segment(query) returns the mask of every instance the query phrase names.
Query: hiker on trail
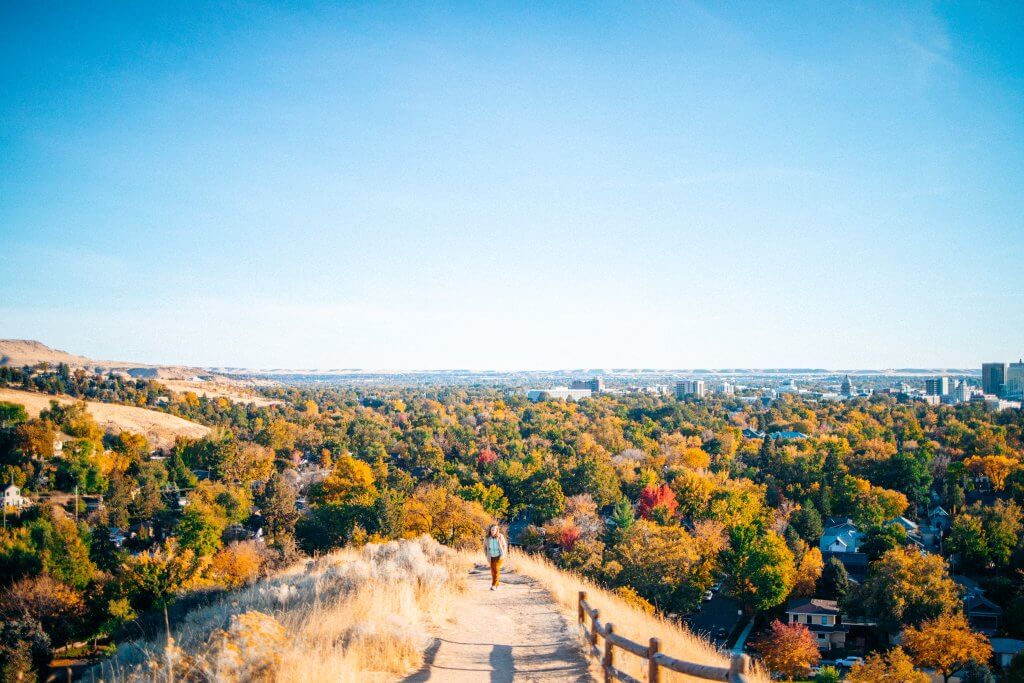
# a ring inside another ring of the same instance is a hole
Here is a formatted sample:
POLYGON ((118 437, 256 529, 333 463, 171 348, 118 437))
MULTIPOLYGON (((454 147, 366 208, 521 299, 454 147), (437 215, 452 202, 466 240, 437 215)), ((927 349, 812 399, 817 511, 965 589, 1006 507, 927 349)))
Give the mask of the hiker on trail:
POLYGON ((497 524, 493 524, 488 527, 484 540, 484 551, 490 566, 492 580, 492 584, 489 590, 496 590, 499 585, 499 573, 502 562, 508 552, 507 541, 497 524))

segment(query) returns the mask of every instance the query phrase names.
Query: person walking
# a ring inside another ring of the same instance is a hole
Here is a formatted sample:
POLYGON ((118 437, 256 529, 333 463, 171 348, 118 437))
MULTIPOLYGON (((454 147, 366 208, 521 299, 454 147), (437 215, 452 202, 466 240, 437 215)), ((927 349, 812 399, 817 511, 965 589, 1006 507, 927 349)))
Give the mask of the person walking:
POLYGON ((490 590, 496 590, 500 583, 499 577, 501 564, 508 552, 507 539, 501 532, 498 524, 493 524, 488 527, 487 532, 484 538, 484 551, 490 566, 492 582, 490 590))

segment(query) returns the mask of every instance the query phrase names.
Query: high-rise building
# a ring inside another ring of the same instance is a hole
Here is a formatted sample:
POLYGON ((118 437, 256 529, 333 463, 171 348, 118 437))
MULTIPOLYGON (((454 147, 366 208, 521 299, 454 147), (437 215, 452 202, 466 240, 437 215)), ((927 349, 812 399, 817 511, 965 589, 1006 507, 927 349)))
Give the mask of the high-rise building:
POLYGON ((925 379, 925 394, 932 396, 944 396, 948 395, 950 390, 949 379, 948 377, 940 377, 936 378, 925 379))
POLYGON ((603 392, 605 389, 603 378, 599 377, 595 377, 587 380, 573 380, 570 386, 571 389, 590 389, 594 394, 603 392))
POLYGON ((996 396, 1002 396, 1004 391, 1007 378, 1008 364, 1001 362, 982 363, 981 376, 983 393, 996 396))
POLYGON ((845 375, 840 388, 840 392, 842 396, 849 397, 853 395, 853 387, 850 380, 849 376, 845 375))
POLYGON ((1009 363, 1007 367, 1005 385, 1003 395, 1006 399, 1013 400, 1024 400, 1024 358, 1015 363, 1009 363))
POLYGON ((723 381, 720 389, 722 394, 727 396, 731 396, 735 395, 735 385, 727 381, 723 381))
POLYGON ((971 399, 975 390, 968 382, 966 379, 955 381, 955 385, 952 391, 952 403, 958 403, 969 402, 971 399))
POLYGON ((676 398, 682 398, 688 396, 696 396, 702 399, 706 394, 706 388, 704 380, 681 380, 676 382, 675 387, 676 398))

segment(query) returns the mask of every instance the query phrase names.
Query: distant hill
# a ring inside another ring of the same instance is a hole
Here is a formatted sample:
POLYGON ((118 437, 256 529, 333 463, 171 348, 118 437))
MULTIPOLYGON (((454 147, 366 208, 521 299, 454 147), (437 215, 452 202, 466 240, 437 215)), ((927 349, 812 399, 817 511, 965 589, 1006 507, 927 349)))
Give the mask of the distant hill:
POLYGON ((147 364, 135 362, 98 360, 52 348, 36 340, 0 339, 0 366, 23 367, 46 363, 52 366, 63 363, 75 368, 82 368, 107 371, 114 370, 122 370, 136 377, 154 379, 187 379, 210 374, 201 368, 147 364))
POLYGON ((267 380, 260 381, 228 376, 202 368, 185 366, 147 364, 134 362, 98 360, 52 348, 36 340, 0 339, 0 366, 18 367, 35 366, 43 362, 52 367, 64 363, 73 368, 80 368, 96 372, 120 371, 137 378, 159 381, 176 393, 193 392, 199 396, 218 397, 241 403, 252 403, 263 406, 280 402, 260 396, 251 390, 256 387, 275 384, 267 380))

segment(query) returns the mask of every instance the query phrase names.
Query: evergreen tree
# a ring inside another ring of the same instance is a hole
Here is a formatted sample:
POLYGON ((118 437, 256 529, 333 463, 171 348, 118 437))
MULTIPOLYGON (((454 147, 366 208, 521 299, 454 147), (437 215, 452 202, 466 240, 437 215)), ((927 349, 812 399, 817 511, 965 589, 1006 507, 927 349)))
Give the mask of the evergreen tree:
POLYGON ((295 491, 280 473, 274 473, 267 482, 258 501, 259 507, 266 525, 266 532, 271 538, 276 539, 281 536, 293 536, 299 515, 296 506, 296 498, 295 491))
POLYGON ((844 600, 849 590, 849 576, 845 567, 836 557, 830 557, 825 564, 818 586, 817 594, 825 598, 840 601, 844 600))

